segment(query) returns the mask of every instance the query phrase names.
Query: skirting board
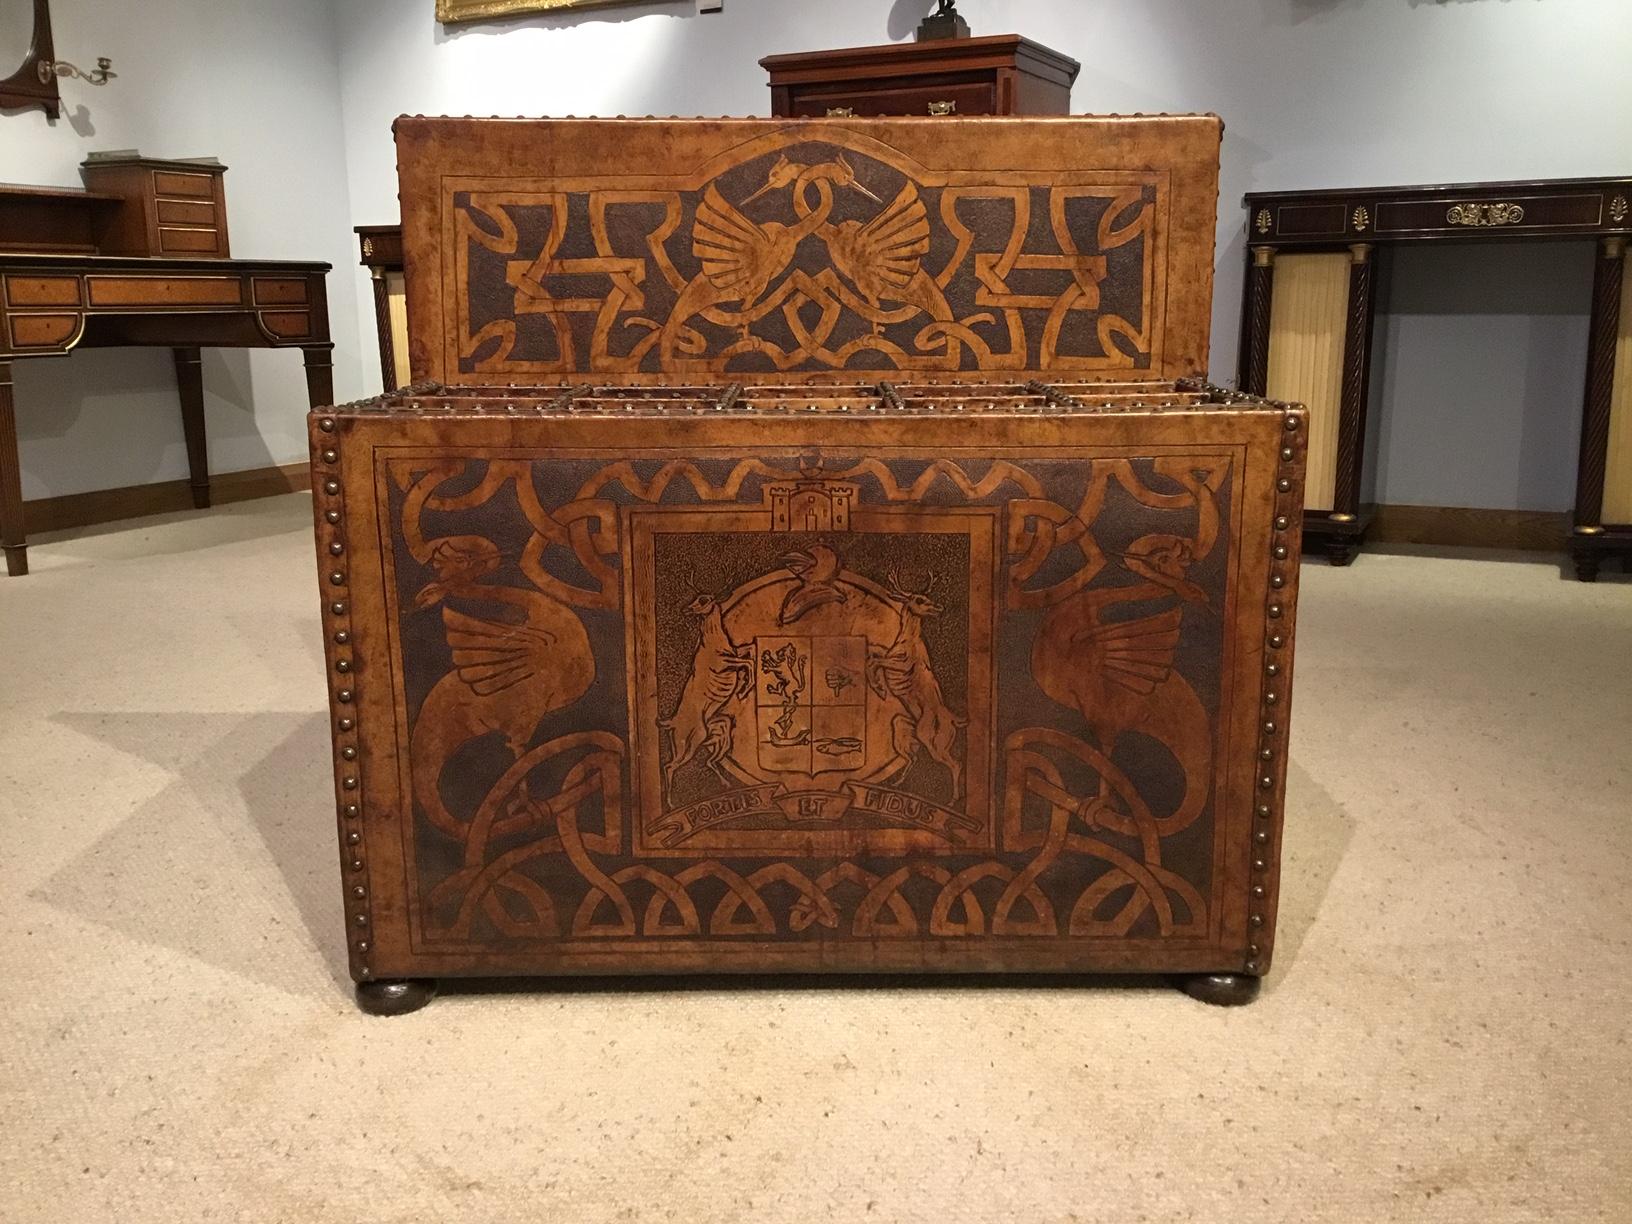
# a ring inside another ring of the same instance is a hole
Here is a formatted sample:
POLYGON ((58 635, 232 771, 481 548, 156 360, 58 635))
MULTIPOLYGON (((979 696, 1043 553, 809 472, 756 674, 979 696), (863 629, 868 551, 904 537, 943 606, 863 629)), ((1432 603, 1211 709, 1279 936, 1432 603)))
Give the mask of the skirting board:
MULTIPOLYGON (((183 479, 25 501, 24 506, 25 530, 30 535, 153 515, 194 509, 189 482, 183 479)), ((309 462, 301 462, 211 475, 210 486, 212 504, 217 505, 306 490, 310 487, 309 462)))
POLYGON ((1367 538, 1376 543, 1458 546, 1556 552, 1565 550, 1570 531, 1570 515, 1566 512, 1559 512, 1379 504, 1367 538))

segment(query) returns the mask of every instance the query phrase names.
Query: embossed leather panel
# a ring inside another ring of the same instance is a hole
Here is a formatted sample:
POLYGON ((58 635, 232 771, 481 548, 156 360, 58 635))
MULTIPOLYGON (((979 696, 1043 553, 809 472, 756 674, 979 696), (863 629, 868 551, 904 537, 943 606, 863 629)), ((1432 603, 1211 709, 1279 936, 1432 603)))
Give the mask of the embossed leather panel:
POLYGON ((1160 379, 1193 374, 1206 367, 1220 122, 1211 116, 1143 119, 989 119, 928 124, 897 119, 605 121, 401 119, 397 122, 415 376, 459 383, 724 377, 800 379, 857 372, 963 378, 996 373, 1160 379))

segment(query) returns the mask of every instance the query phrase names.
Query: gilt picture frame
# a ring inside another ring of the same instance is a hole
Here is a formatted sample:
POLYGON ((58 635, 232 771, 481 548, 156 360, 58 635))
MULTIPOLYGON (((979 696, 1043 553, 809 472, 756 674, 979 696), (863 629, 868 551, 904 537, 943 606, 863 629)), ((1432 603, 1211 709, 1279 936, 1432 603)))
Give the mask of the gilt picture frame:
POLYGON ((572 11, 583 9, 602 8, 652 2, 652 0, 436 0, 436 17, 443 25, 486 20, 499 20, 526 15, 572 11))

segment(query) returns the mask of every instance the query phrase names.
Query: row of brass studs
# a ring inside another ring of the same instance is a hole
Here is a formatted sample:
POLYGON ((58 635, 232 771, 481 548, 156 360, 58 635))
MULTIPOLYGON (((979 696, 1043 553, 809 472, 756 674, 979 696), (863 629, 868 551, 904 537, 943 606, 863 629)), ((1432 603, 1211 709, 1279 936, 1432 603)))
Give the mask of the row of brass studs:
MULTIPOLYGON (((343 827, 343 859, 356 880, 346 886, 347 927, 358 932, 351 946, 360 961, 357 975, 366 979, 372 975, 365 958, 370 951, 368 893, 360 874, 364 869, 358 748, 356 734, 354 661, 349 652, 352 645, 349 599, 339 597, 327 604, 326 628, 335 646, 332 687, 334 701, 341 709, 335 723, 335 741, 340 763, 339 804, 343 827)), ((334 475, 324 479, 321 490, 328 501, 323 520, 335 530, 326 550, 335 567, 325 576, 328 584, 346 591, 349 579, 343 561, 346 549, 341 507, 342 485, 334 475)), ((326 445, 318 457, 332 469, 339 461, 338 449, 326 445)), ((337 428, 334 418, 324 417, 318 422, 322 432, 331 433, 337 428)))
MULTIPOLYGON (((1288 495, 1294 487, 1289 475, 1281 475, 1276 480, 1277 497, 1271 548, 1272 559, 1266 613, 1271 625, 1267 640, 1259 762, 1258 789, 1262 797, 1255 805, 1248 925, 1253 937, 1247 948, 1248 958, 1243 968, 1249 973, 1258 972, 1261 947, 1256 934, 1265 924, 1262 902, 1268 897, 1267 879, 1271 853, 1270 823, 1275 812, 1267 799, 1275 787, 1276 736, 1283 734, 1281 725, 1273 718, 1281 696, 1274 682, 1284 673, 1281 654, 1287 639, 1279 623, 1285 612, 1280 593, 1288 581, 1283 565, 1292 555, 1286 538, 1292 524, 1288 495)), ((1283 472, 1289 471, 1297 456, 1297 448, 1288 441, 1279 451, 1283 472)), ((1289 433, 1298 429, 1298 417, 1287 414, 1283 425, 1289 433)))

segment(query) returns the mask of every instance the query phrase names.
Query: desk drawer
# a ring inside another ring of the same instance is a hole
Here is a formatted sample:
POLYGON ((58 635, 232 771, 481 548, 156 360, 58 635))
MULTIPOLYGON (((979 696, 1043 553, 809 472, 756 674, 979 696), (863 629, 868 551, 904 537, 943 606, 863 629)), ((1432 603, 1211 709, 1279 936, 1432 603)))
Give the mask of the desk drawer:
POLYGON ((224 254, 221 235, 217 229, 172 227, 160 226, 158 231, 160 254, 198 254, 215 255, 224 254))
POLYGON ((157 219, 161 225, 178 225, 192 227, 215 228, 217 223, 216 209, 213 202, 162 198, 155 201, 155 208, 157 219))
POLYGON ((211 200, 215 195, 215 186, 219 176, 209 173, 198 173, 154 171, 152 179, 155 196, 180 196, 211 200))
POLYGON ((871 89, 866 88, 796 94, 793 103, 794 115, 800 117, 824 117, 841 110, 857 117, 876 116, 924 116, 941 113, 969 116, 997 114, 997 95, 995 79, 988 77, 943 84, 923 84, 871 89))
POLYGON ((90 305, 107 307, 239 306, 243 304, 243 286, 237 277, 137 277, 92 276, 88 278, 90 305))

